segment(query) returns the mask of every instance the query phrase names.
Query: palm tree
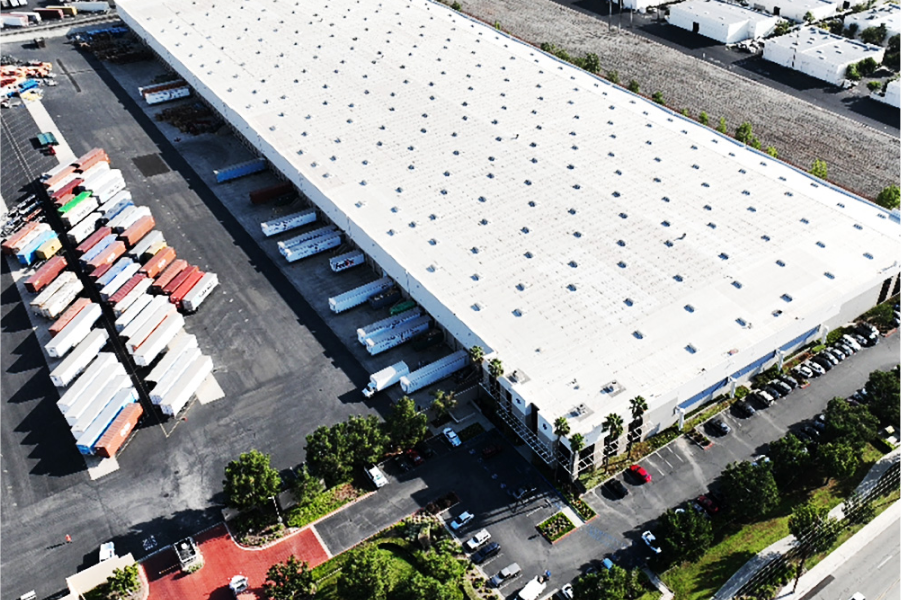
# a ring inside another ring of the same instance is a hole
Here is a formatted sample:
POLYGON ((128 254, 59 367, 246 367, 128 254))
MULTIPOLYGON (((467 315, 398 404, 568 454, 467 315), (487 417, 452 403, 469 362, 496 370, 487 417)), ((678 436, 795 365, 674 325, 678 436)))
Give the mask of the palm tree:
POLYGON ((484 350, 481 346, 475 345, 469 349, 469 356, 473 363, 479 365, 483 362, 485 354, 484 350))
MULTIPOLYGON (((559 453, 560 438, 564 436, 568 436, 570 432, 570 427, 566 418, 561 416, 554 421, 554 433, 556 436, 556 441, 555 445, 556 451, 559 453)), ((555 466, 555 473, 554 480, 557 480, 559 465, 559 458, 556 459, 555 466)))
POLYGON ((504 375, 504 370, 503 365, 501 359, 495 358, 489 361, 488 369, 489 373, 492 378, 496 379, 504 375))
POLYGON ((436 412, 436 418, 440 419, 445 416, 456 407, 457 403, 455 396, 455 392, 446 392, 442 390, 437 390, 434 394, 434 399, 432 402, 431 406, 436 412))
POLYGON ((570 438, 570 447, 575 458, 572 475, 572 480, 577 481, 579 472, 580 460, 580 452, 585 446, 585 442, 584 438, 581 434, 577 433, 570 438))
POLYGON ((623 432, 623 421, 622 417, 615 413, 611 413, 606 417, 601 430, 607 430, 609 434, 605 441, 604 463, 605 469, 609 461, 609 448, 619 439, 623 432))
POLYGON ((630 427, 630 431, 628 441, 628 450, 630 457, 631 455, 635 437, 634 431, 636 428, 640 428, 640 420, 643 414, 648 410, 648 406, 646 400, 640 395, 630 400, 630 405, 633 421, 630 427))

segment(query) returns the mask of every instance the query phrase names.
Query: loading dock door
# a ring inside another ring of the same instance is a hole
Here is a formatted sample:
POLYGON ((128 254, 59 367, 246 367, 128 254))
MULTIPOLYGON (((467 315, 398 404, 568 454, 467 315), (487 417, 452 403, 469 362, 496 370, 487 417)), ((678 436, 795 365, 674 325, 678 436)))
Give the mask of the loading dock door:
POLYGON ((773 9, 773 15, 776 16, 780 16, 780 11, 781 13, 780 7, 776 6, 773 9))
POLYGON ((692 28, 692 32, 696 34, 700 33, 699 32, 699 23, 697 22, 693 22, 692 28))

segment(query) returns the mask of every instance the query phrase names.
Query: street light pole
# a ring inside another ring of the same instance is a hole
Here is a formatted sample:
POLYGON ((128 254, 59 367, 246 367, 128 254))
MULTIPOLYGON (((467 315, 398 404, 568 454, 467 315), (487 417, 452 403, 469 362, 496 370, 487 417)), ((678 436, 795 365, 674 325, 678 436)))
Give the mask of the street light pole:
POLYGON ((279 525, 283 525, 283 521, 276 500, 275 496, 271 496, 270 498, 272 501, 274 506, 278 521, 279 525))

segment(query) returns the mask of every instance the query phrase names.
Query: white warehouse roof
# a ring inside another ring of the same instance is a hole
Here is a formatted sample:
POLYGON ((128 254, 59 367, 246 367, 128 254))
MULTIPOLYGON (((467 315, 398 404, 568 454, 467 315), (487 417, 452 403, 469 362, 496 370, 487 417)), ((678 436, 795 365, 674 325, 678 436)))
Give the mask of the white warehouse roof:
POLYGON ((781 48, 791 50, 796 54, 803 54, 813 57, 830 65, 845 65, 858 62, 868 57, 872 57, 879 63, 882 59, 885 50, 879 47, 845 38, 828 32, 817 27, 810 26, 798 29, 787 34, 766 40, 765 47, 774 50, 781 48))
POLYGON ((887 34, 883 44, 887 44, 890 38, 901 33, 901 5, 893 3, 875 7, 867 11, 859 13, 846 15, 844 25, 846 29, 852 24, 856 24, 858 27, 857 37, 865 30, 869 28, 877 28, 881 25, 885 25, 887 34))
POLYGON ((482 343, 503 360, 507 373, 517 370, 530 380, 516 388, 550 420, 583 402, 596 408, 597 419, 578 428, 593 427, 611 410, 627 414, 628 399, 641 393, 650 403, 733 353, 771 338, 811 311, 833 301, 834 295, 868 285, 898 258, 899 227, 882 209, 818 182, 796 170, 436 3, 420 0, 302 2, 279 0, 118 0, 119 14, 218 108, 296 182, 298 173, 322 191, 324 207, 354 239, 372 241, 398 264, 382 266, 409 290, 414 280, 438 302, 427 306, 465 343, 482 343), (616 379, 626 392, 600 406, 602 385, 616 379))
POLYGON ((753 24, 773 21, 774 17, 772 15, 754 11, 735 4, 730 4, 716 0, 687 0, 670 5, 670 10, 685 11, 700 16, 727 24, 740 24, 749 22, 753 24))

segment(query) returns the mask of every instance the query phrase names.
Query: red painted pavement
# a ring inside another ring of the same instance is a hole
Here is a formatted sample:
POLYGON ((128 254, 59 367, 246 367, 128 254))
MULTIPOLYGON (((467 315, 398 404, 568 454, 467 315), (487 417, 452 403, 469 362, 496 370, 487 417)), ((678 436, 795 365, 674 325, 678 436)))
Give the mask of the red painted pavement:
POLYGON ((247 550, 237 547, 223 524, 194 537, 199 547, 205 563, 202 569, 190 575, 180 573, 174 549, 169 548, 141 562, 150 584, 150 600, 234 600, 227 584, 234 575, 245 575, 249 580, 251 590, 259 593, 269 567, 277 562, 283 562, 292 554, 312 568, 328 560, 327 553, 312 530, 308 528, 268 548, 261 550, 247 550))

